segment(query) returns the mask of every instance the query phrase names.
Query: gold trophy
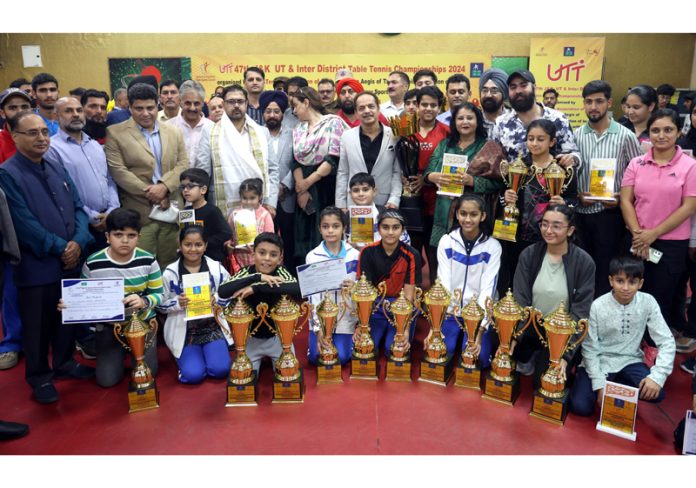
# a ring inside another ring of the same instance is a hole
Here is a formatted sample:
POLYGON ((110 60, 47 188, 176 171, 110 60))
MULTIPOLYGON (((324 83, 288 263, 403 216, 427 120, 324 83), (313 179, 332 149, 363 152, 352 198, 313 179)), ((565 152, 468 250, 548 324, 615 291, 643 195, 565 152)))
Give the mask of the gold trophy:
MULTIPOLYGON (((358 316, 358 325, 360 332, 357 340, 354 344, 351 362, 351 378, 378 380, 377 357, 375 350, 375 345, 370 333, 370 325, 369 321, 372 313, 375 301, 380 294, 377 290, 367 279, 365 274, 363 273, 350 292, 350 296, 358 311, 352 313, 358 316)), ((386 286, 380 289, 382 300, 386 292, 386 286)), ((347 303, 346 288, 342 292, 347 303)))
POLYGON ((246 352, 246 343, 251 331, 253 320, 258 317, 242 298, 238 298, 235 303, 223 308, 218 305, 214 306, 214 315, 216 321, 226 335, 230 333, 223 325, 223 316, 230 328, 236 351, 236 357, 230 368, 227 386, 227 407, 240 406, 256 406, 258 397, 257 378, 251 361, 246 352))
MULTIPOLYGON (((481 390, 481 369, 477 362, 478 357, 470 351, 475 345, 482 321, 485 317, 485 311, 478 303, 478 294, 475 294, 463 310, 459 305, 455 306, 453 315, 460 328, 466 332, 467 336, 467 341, 466 346, 462 352, 460 364, 457 367, 455 377, 455 386, 463 387, 477 390, 481 390), (458 317, 459 314, 461 317, 461 323, 458 317)), ((456 298, 457 291, 461 297, 461 292, 458 288, 455 292, 455 302, 460 303, 456 298)))
POLYGON ((440 385, 445 387, 453 372, 454 361, 452 361, 453 354, 447 350, 441 329, 444 318, 450 305, 452 296, 437 278, 434 285, 425 293, 422 301, 426 306, 428 310, 420 309, 431 325, 428 342, 425 348, 424 359, 421 363, 421 375, 419 380, 440 385))
POLYGON ((550 163, 550 165, 542 171, 538 169, 536 171, 537 175, 541 172, 546 183, 545 187, 550 197, 560 196, 562 192, 566 190, 574 175, 574 167, 562 168, 555 160, 550 163))
POLYGON ((134 310, 128 323, 120 322, 114 324, 114 336, 125 349, 132 352, 137 365, 132 370, 128 393, 129 405, 129 413, 151 409, 159 407, 159 394, 150 368, 144 360, 146 349, 152 345, 156 338, 158 326, 155 318, 151 319, 146 325, 134 310))
MULTIPOLYGON (((387 362, 386 380, 401 381, 411 381, 411 367, 410 352, 406 350, 401 344, 404 338, 405 332, 413 321, 415 307, 406 299, 403 288, 397 299, 391 303, 387 300, 382 300, 382 307, 383 313, 388 321, 396 330, 394 340, 391 345, 390 352, 387 362)), ((422 290, 416 287, 415 291, 416 303, 420 302, 422 295, 422 290)))
POLYGON ((531 323, 534 317, 529 307, 523 309, 515 300, 511 290, 508 290, 505 297, 493 305, 493 300, 488 296, 485 303, 489 319, 497 332, 500 344, 491 365, 491 369, 485 376, 483 397, 509 405, 513 405, 519 394, 519 379, 515 372, 515 364, 510 354, 511 343, 512 339, 520 336, 531 323), (517 325, 523 320, 527 320, 521 329, 516 330, 517 325))
POLYGON ((303 403, 304 393, 303 373, 298 361, 292 350, 293 337, 302 329, 302 323, 297 320, 305 313, 305 320, 309 321, 309 314, 311 310, 311 305, 305 301, 299 306, 286 295, 282 295, 280 301, 271 309, 270 314, 273 324, 272 328, 266 319, 268 312, 268 304, 260 303, 258 307, 261 322, 269 326, 279 338, 282 346, 282 352, 275 364, 275 371, 273 387, 273 398, 272 403, 303 403))
MULTIPOLYGON (((560 361, 565 352, 576 348, 584 339, 588 331, 588 322, 586 318, 575 322, 566 310, 565 302, 561 301, 559 307, 551 313, 545 316, 539 325, 545 329, 545 338, 537 325, 537 320, 534 321, 534 327, 542 343, 549 349, 550 366, 541 378, 541 387, 535 392, 532 410, 530 414, 535 417, 560 425, 564 424, 567 413, 567 407, 568 391, 565 386, 565 379, 561 376, 560 361), (573 335, 581 334, 572 344, 568 343, 573 335)), ((537 318, 542 314, 537 310, 537 318)))
POLYGON ((341 373, 341 366, 338 359, 338 352, 333 343, 333 334, 336 328, 339 311, 338 305, 332 301, 327 292, 316 309, 316 311, 323 337, 331 345, 328 349, 323 347, 318 342, 319 353, 317 369, 317 380, 318 384, 340 383, 343 381, 341 373))
MULTIPOLYGON (((521 154, 514 162, 502 161, 500 164, 500 172, 508 188, 517 193, 529 183, 530 168, 522 161, 521 154)), ((494 226, 493 236, 497 238, 512 242, 516 242, 516 236, 519 214, 519 210, 516 205, 505 205, 504 209, 503 220, 499 219, 495 221, 494 226)))

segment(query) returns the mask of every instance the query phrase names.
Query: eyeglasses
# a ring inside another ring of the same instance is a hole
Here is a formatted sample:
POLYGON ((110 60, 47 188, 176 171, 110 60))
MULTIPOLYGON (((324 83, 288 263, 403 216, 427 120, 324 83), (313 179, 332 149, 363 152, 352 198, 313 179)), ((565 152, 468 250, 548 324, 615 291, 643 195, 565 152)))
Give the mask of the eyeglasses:
POLYGON ((182 184, 178 187, 180 191, 193 189, 194 188, 200 187, 201 185, 194 183, 188 183, 186 184, 182 184))
POLYGON ((40 130, 34 129, 27 131, 21 131, 15 130, 14 133, 18 133, 21 134, 26 135, 31 138, 36 138, 40 135, 45 137, 49 137, 50 133, 48 129, 42 129, 40 130))
POLYGON ((484 95, 489 94, 495 96, 502 93, 499 89, 495 88, 482 88, 480 91, 481 95, 484 95))
POLYGON ((565 229, 569 227, 568 225, 562 225, 554 223, 555 224, 550 224, 547 222, 542 221, 540 224, 540 227, 542 231, 548 230, 550 228, 552 232, 557 233, 561 232, 565 229))
POLYGON ((247 100, 245 99, 227 99, 229 100, 224 100, 225 103, 229 105, 236 105, 241 106, 247 103, 247 100))

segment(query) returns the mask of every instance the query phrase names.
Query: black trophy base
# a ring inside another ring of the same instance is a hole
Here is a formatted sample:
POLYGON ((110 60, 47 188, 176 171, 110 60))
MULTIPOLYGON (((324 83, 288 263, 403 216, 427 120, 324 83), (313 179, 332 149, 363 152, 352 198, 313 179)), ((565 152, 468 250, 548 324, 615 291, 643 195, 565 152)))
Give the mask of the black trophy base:
POLYGON ((490 371, 485 376, 483 398, 507 405, 513 406, 520 392, 520 385, 518 376, 513 376, 513 381, 500 381, 492 377, 490 371))
POLYGON ((335 384, 343 382, 341 364, 337 360, 336 364, 330 365, 324 365, 320 363, 317 364, 317 384, 335 384))
POLYGON ((455 376, 455 386, 480 391, 481 389, 481 369, 475 365, 471 368, 466 367, 460 362, 456 369, 455 376))
POLYGON ((441 363, 432 363, 425 361, 421 361, 420 375, 419 380, 425 382, 442 386, 447 386, 448 383, 453 373, 455 362, 453 359, 453 355, 449 354, 445 362, 441 363))
POLYGON ((411 382, 411 368, 412 364, 410 360, 410 355, 405 361, 395 361, 390 358, 387 358, 385 379, 388 381, 407 382, 411 382))
POLYGON ((353 356, 351 358, 351 372, 350 377, 351 379, 370 380, 378 380, 379 371, 378 364, 379 352, 377 348, 374 349, 375 357, 370 359, 364 359, 353 356))
POLYGON ((244 385, 238 385, 232 382, 231 379, 228 379, 227 390, 227 400, 225 406, 228 407, 237 407, 258 406, 258 393, 256 372, 252 371, 252 381, 244 385))
POLYGON ((404 217, 407 223, 407 230, 411 232, 423 232, 425 229, 423 214, 423 200, 422 196, 406 196, 402 195, 400 201, 399 210, 404 217))
POLYGON ((272 403, 304 403, 304 382, 303 371, 300 367, 300 377, 296 380, 289 382, 280 381, 274 378, 273 389, 273 396, 272 403))
POLYGON ((564 425, 568 410, 568 391, 566 390, 561 398, 550 398, 543 395, 538 389, 534 395, 532 410, 529 414, 534 417, 560 426, 564 425))
POLYGON ((131 413, 158 408, 159 408, 159 393, 156 386, 156 384, 153 380, 153 384, 147 388, 139 388, 132 382, 130 383, 128 393, 129 409, 129 413, 131 413))

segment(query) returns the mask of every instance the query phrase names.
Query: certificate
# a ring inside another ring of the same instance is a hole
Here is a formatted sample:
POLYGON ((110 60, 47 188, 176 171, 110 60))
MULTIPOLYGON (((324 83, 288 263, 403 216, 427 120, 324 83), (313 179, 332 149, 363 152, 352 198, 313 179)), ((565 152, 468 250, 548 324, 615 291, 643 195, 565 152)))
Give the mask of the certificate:
POLYGON ((350 241, 357 244, 369 244, 374 242, 374 225, 375 217, 372 206, 349 206, 350 224, 350 241))
POLYGON ((617 166, 617 158, 592 158, 590 161, 590 175, 589 190, 590 196, 585 197, 586 200, 609 201, 615 201, 614 190, 617 166))
POLYGON ((686 414, 684 440, 682 454, 689 455, 696 455, 696 414, 693 410, 688 410, 686 414))
POLYGON ((61 297, 66 307, 62 312, 62 324, 69 324, 125 321, 124 302, 124 279, 62 279, 61 297))
MULTIPOLYGON (((443 156, 443 160, 442 173, 448 175, 461 174, 465 174, 469 165, 468 156, 449 153, 445 153, 443 156)), ((458 197, 464 193, 464 184, 448 184, 440 187, 437 193, 438 195, 458 197)))
POLYGON ((253 244, 257 234, 256 217, 254 211, 247 209, 234 210, 233 217, 234 229, 236 236, 236 248, 242 248, 253 244))
POLYGON ((315 263, 302 265, 297 267, 297 274, 302 296, 303 297, 330 290, 335 290, 340 289, 344 280, 348 278, 345 261, 342 257, 337 259, 331 259, 315 263))
POLYGON ((621 384, 607 381, 604 390, 604 396, 602 402, 602 408, 599 421, 595 429, 608 433, 630 440, 635 441, 637 436, 635 429, 634 431, 639 395, 639 389, 621 384))
POLYGON ((191 208, 185 208, 184 210, 180 210, 178 215, 178 219, 180 228, 182 228, 188 225, 196 225, 195 213, 195 209, 191 208))
POLYGON ((194 273, 183 275, 182 280, 184 289, 184 293, 189 300, 188 306, 186 308, 186 321, 204 318, 213 317, 211 301, 210 284, 210 277, 208 272, 194 273))

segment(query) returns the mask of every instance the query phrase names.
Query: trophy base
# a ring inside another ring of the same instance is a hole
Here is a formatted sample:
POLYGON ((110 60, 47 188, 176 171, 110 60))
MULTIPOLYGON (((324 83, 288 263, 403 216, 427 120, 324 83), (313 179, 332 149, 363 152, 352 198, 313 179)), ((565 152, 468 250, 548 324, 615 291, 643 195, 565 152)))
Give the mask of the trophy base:
POLYGON ((481 391, 481 369, 475 365, 473 368, 467 368, 460 362, 456 369, 455 378, 455 386, 465 388, 481 391))
POLYGON ((446 386, 450 379, 453 373, 455 363, 453 360, 453 355, 448 355, 446 361, 438 364, 421 361, 421 368, 419 380, 425 382, 442 386, 446 386))
POLYGON ((423 215, 423 201, 421 196, 413 195, 402 195, 400 201, 399 209, 406 220, 407 224, 407 230, 417 232, 421 232, 425 230, 423 215))
POLYGON ((234 383, 228 378, 227 391, 227 400, 225 406, 230 407, 258 406, 257 399, 257 382, 256 373, 255 370, 252 374, 252 381, 244 385, 239 385, 234 383))
POLYGON ((343 382, 342 375, 342 370, 340 362, 336 362, 338 363, 331 365, 327 365, 317 364, 317 384, 334 384, 343 382))
POLYGON ((372 380, 378 380, 378 357, 379 357, 377 349, 375 349, 375 357, 370 359, 364 359, 353 357, 351 359, 351 372, 350 377, 351 379, 372 380))
POLYGON ((558 425, 564 425, 568 410, 568 395, 567 390, 561 398, 549 398, 541 394, 539 390, 537 390, 534 395, 533 407, 530 415, 536 418, 558 425))
POLYGON ((490 371, 485 376, 483 398, 510 406, 514 405, 520 392, 519 378, 515 375, 512 381, 499 381, 492 377, 490 371))
POLYGON ((388 357, 386 367, 386 375, 385 379, 388 381, 407 382, 411 382, 411 364, 410 357, 405 361, 394 361, 388 357))
POLYGON ((153 383, 150 387, 141 389, 137 388, 134 383, 130 383, 128 392, 129 408, 129 413, 131 413, 158 408, 159 408, 159 393, 153 380, 153 383))
POLYGON ((304 379, 302 370, 300 367, 300 377, 296 380, 289 382, 285 382, 279 381, 274 378, 273 389, 273 396, 272 403, 304 403, 304 379))

